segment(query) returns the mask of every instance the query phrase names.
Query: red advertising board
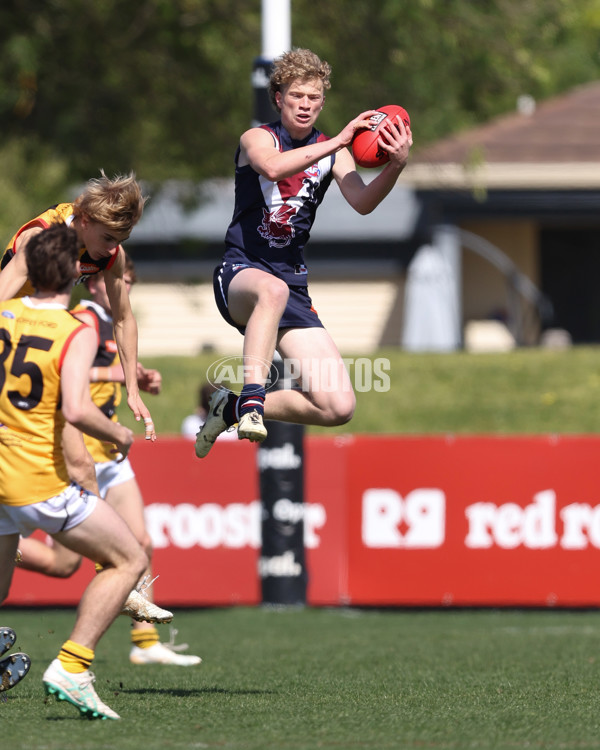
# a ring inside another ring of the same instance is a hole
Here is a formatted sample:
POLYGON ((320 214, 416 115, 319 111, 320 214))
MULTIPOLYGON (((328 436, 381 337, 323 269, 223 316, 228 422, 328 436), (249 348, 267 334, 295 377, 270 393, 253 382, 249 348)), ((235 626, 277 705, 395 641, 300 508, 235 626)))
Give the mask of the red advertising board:
POLYGON ((359 604, 579 606, 597 604, 600 599, 595 572, 600 542, 600 489, 595 470, 600 440, 587 437, 560 437, 368 438, 364 436, 350 446, 348 460, 349 556, 349 601, 359 604))
MULTIPOLYGON (((596 606, 600 598, 595 567, 600 545, 600 489, 595 470, 600 438, 588 436, 450 437, 355 436, 346 438, 314 437, 306 438, 304 532, 309 579, 308 602, 313 605, 434 606, 596 606)), ((255 446, 234 441, 219 442, 202 462, 194 457, 193 444, 181 438, 161 438, 154 444, 138 441, 130 454, 145 499, 148 528, 153 538, 156 600, 165 606, 254 604, 260 601, 259 561, 261 516, 255 446)), ((8 604, 76 604, 94 569, 86 563, 70 580, 60 580, 16 570, 8 604)))

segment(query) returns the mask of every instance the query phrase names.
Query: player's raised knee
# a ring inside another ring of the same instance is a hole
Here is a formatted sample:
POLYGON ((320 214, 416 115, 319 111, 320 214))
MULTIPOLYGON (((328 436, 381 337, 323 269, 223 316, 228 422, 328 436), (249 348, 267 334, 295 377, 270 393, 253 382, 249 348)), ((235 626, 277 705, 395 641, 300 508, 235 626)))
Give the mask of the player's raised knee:
POLYGON ((57 560, 52 567, 47 570, 43 571, 46 575, 59 578, 69 578, 77 572, 81 565, 82 559, 80 555, 74 555, 67 558, 57 560))
POLYGON ((284 310, 287 304, 289 297, 289 288, 286 282, 276 277, 268 277, 265 282, 261 287, 259 291, 259 299, 260 303, 279 309, 284 310))
POLYGON ((135 572, 136 581, 142 576, 149 566, 149 560, 148 556, 141 546, 137 545, 135 550, 132 550, 129 560, 129 564, 135 572))
POLYGON ((153 546, 151 537, 146 530, 140 543, 148 558, 150 561, 152 558, 153 550, 153 546))

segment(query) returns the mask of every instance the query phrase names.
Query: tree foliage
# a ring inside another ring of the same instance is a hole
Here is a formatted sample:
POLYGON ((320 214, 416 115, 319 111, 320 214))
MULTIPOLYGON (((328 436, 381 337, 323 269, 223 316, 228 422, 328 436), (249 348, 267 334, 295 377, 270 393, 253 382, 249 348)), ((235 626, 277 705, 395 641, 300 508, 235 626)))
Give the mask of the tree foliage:
POLYGON ((352 112, 393 103, 404 105, 411 115, 416 146, 422 145, 514 109, 519 95, 528 94, 540 99, 600 76, 600 47, 598 43, 600 4, 597 0, 437 0, 414 0, 409 3, 387 0, 346 3, 342 2, 312 3, 308 0, 294 0, 294 43, 315 48, 334 64, 333 110, 330 122, 334 128, 348 120, 352 112))
MULTIPOLYGON (((69 184, 80 183, 104 168, 108 174, 133 170, 147 182, 157 184, 169 178, 197 180, 231 174, 233 152, 240 134, 250 123, 254 103, 250 80, 253 59, 260 54, 261 34, 260 0, 6 0, 0 5, 0 120, 2 127, 0 150, 0 232, 14 227, 16 204, 28 215, 44 196, 56 201, 69 184)), ((410 111, 417 147, 512 109, 520 93, 543 98, 599 76, 600 0, 414 0, 410 4, 394 0, 327 0, 292 0, 292 44, 309 47, 333 64, 334 74, 320 126, 333 134, 361 110, 399 102, 410 111)))

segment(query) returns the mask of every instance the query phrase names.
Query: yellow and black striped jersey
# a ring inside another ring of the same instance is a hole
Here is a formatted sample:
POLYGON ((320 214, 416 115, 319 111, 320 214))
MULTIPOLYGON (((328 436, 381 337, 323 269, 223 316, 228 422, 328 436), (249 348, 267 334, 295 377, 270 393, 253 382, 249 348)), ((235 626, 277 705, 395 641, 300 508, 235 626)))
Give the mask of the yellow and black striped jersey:
MULTIPOLYGON (((84 312, 93 316, 98 338, 98 348, 93 367, 109 367, 121 364, 114 335, 112 317, 99 305, 91 300, 82 300, 80 304, 72 310, 73 314, 84 312)), ((117 418, 116 410, 122 399, 122 389, 120 383, 116 382, 99 381, 90 383, 91 398, 94 402, 106 416, 116 422, 117 418)), ((84 434, 85 444, 94 461, 100 463, 115 460, 115 446, 84 434)))
POLYGON ((0 302, 0 503, 10 505, 27 505, 45 500, 62 492, 70 483, 61 446, 61 440, 64 418, 60 409, 61 391, 61 370, 64 358, 72 339, 84 326, 62 306, 54 304, 34 305, 28 297, 0 302))

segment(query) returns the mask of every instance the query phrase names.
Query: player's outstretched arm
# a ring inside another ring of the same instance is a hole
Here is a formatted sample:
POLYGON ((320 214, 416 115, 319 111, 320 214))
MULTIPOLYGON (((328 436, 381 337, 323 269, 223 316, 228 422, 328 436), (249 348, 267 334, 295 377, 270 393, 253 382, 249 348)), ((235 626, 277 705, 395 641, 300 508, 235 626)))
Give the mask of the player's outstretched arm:
POLYGON ((152 418, 139 393, 137 369, 138 333, 136 321, 132 311, 128 291, 123 278, 123 252, 121 248, 120 256, 114 266, 104 273, 107 293, 110 303, 116 342, 124 373, 128 405, 137 421, 143 420, 145 429, 145 438, 152 441, 156 440, 156 434, 152 418))
POLYGON ((369 117, 377 112, 369 109, 355 118, 337 135, 329 139, 283 152, 279 151, 274 142, 272 135, 263 128, 251 128, 242 135, 240 141, 240 166, 250 164, 254 170, 271 181, 276 182, 301 172, 324 157, 337 152, 349 145, 354 135, 358 130, 369 127, 369 117))
POLYGON ((123 457, 127 455, 133 441, 133 432, 122 425, 107 418, 93 402, 90 395, 89 382, 89 371, 97 350, 97 340, 95 332, 90 327, 82 327, 72 339, 64 357, 61 373, 61 397, 62 411, 66 420, 78 429, 100 440, 114 443, 123 457))

